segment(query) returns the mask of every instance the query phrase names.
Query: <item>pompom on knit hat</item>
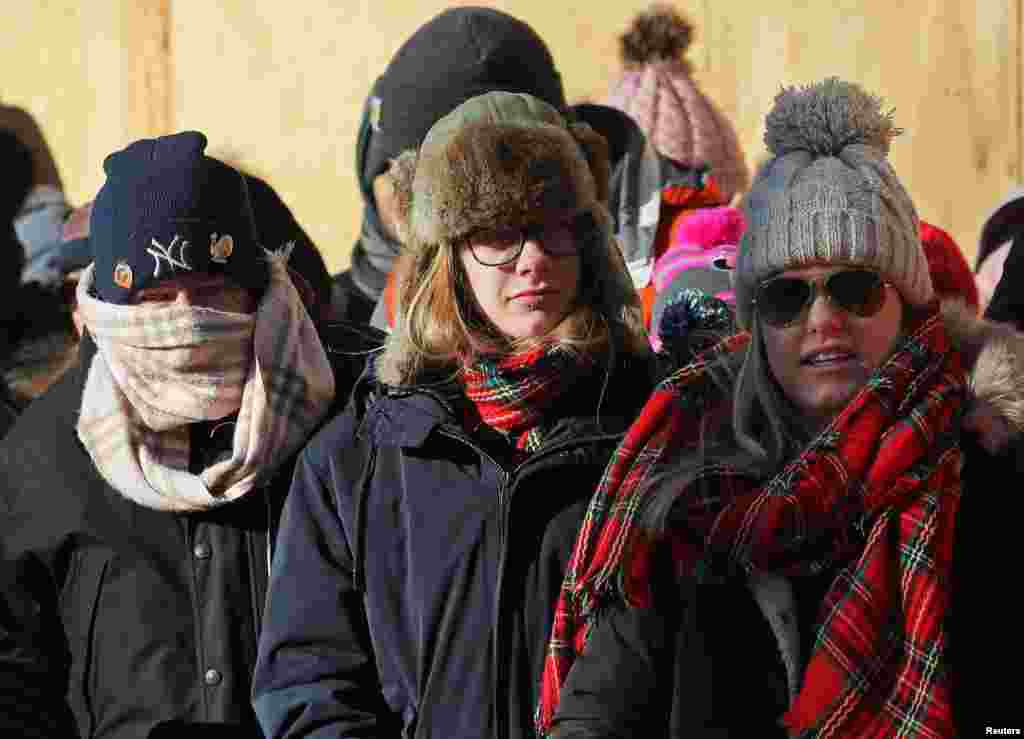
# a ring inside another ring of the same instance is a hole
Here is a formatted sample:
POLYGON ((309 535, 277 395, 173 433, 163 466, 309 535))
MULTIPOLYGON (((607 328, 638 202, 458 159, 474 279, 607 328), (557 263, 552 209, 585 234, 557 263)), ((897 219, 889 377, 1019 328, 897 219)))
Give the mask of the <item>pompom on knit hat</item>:
POLYGON ((684 56, 694 37, 694 26, 669 6, 654 5, 648 12, 637 15, 631 27, 620 39, 624 74, 611 87, 606 104, 621 110, 633 117, 661 155, 686 168, 709 167, 727 202, 737 193, 745 189, 749 181, 749 171, 733 125, 700 88, 693 78, 691 66, 684 56))
POLYGON ((856 85, 836 78, 803 87, 782 89, 766 119, 765 141, 771 156, 760 169, 742 205, 748 222, 739 250, 735 279, 737 320, 742 329, 752 326, 754 292, 761 281, 784 270, 816 264, 839 264, 876 269, 898 289, 904 301, 915 306, 927 305, 934 295, 929 266, 919 235, 919 219, 913 203, 887 158, 892 138, 900 133, 889 115, 881 111, 881 100, 856 85))
POLYGON ((191 131, 136 142, 104 159, 105 182, 95 198, 91 212, 89 240, 93 250, 95 267, 95 288, 102 301, 126 305, 137 291, 179 274, 194 272, 225 275, 260 296, 269 280, 269 266, 258 236, 248 184, 240 172, 203 153, 208 141, 202 133, 191 131))

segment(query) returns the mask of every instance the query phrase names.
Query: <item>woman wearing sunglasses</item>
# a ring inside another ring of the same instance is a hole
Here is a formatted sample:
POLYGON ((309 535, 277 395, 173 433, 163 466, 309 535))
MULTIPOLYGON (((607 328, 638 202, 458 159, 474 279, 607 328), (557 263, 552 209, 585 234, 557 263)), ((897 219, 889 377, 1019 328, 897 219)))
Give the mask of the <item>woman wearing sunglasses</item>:
POLYGON ((972 398, 967 375, 974 366, 973 393, 989 399, 995 375, 1016 377, 1004 401, 1024 398, 1018 336, 971 320, 969 312, 938 308, 919 236, 916 210, 886 157, 896 130, 877 99, 845 81, 830 79, 810 87, 782 90, 768 116, 766 142, 772 155, 745 198, 748 227, 740 244, 735 281, 737 320, 749 333, 727 339, 659 386, 628 433, 594 496, 564 582, 549 651, 538 718, 541 733, 554 737, 952 737, 957 735, 949 614, 956 601, 951 567, 961 493, 961 432, 972 398))
POLYGON ((404 154, 389 169, 403 209, 399 224, 408 253, 399 280, 400 319, 386 346, 356 386, 347 410, 310 443, 298 466, 277 542, 255 678, 255 705, 266 736, 533 737, 533 711, 557 594, 584 510, 612 452, 653 387, 653 370, 637 298, 613 238, 605 206, 606 152, 603 140, 587 126, 568 124, 554 108, 526 94, 492 93, 471 99, 434 125, 417 151, 404 154))

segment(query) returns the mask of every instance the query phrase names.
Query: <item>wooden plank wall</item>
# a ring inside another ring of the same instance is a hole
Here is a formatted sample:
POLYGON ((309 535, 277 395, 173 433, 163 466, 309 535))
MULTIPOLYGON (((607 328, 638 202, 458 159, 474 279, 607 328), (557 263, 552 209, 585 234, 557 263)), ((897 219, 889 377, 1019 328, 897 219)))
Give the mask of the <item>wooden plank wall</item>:
MULTIPOLYGON (((271 180, 323 250, 332 269, 343 269, 358 228, 360 206, 354 175, 354 138, 363 97, 398 45, 421 24, 451 3, 429 0, 303 0, 301 5, 259 0, 220 0, 210 3, 163 0, 99 0, 86 6, 68 1, 19 5, 16 30, 5 33, 0 49, 0 102, 26 107, 42 124, 72 199, 82 203, 102 184, 102 157, 136 138, 192 127, 205 131, 211 140, 211 151, 271 180)), ((762 156, 763 118, 780 86, 806 83, 834 74, 859 82, 887 100, 905 134, 893 143, 892 162, 917 202, 922 217, 948 229, 971 257, 980 225, 989 210, 1023 173, 1022 0, 916 0, 912 4, 881 0, 743 0, 737 3, 678 0, 673 4, 697 25, 697 39, 689 54, 698 81, 736 125, 752 167, 762 156)), ((528 21, 549 42, 571 102, 603 99, 610 81, 619 75, 616 37, 648 2, 593 3, 509 0, 489 3, 528 21)))

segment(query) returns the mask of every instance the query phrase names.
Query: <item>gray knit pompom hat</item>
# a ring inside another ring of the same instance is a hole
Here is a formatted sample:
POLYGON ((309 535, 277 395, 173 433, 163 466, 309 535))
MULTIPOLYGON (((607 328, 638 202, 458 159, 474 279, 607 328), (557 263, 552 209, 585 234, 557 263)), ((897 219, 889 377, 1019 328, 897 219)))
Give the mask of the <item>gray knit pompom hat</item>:
POLYGON ((911 199, 887 159, 891 139, 901 132, 881 109, 881 100, 854 84, 833 77, 803 88, 782 89, 766 119, 765 141, 771 156, 759 170, 742 204, 748 224, 741 241, 734 278, 738 325, 749 330, 753 315, 753 297, 759 282, 784 270, 812 264, 843 264, 875 268, 899 290, 905 302, 919 306, 927 304, 934 295, 927 261, 919 236, 919 219, 911 199))

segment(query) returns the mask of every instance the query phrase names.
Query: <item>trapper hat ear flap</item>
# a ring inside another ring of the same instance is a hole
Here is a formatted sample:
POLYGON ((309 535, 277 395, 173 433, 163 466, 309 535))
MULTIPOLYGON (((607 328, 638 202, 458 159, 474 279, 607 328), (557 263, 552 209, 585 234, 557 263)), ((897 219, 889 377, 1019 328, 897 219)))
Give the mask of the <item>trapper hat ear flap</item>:
POLYGON ((587 123, 576 122, 569 124, 569 131, 581 148, 587 161, 595 183, 595 190, 598 201, 607 206, 609 201, 609 187, 611 175, 610 154, 607 140, 587 123))
POLYGON ((418 153, 414 150, 407 150, 391 161, 389 168, 384 175, 385 182, 390 192, 391 207, 389 209, 395 231, 399 241, 404 245, 408 243, 411 236, 411 221, 413 201, 413 185, 418 159, 418 153))

